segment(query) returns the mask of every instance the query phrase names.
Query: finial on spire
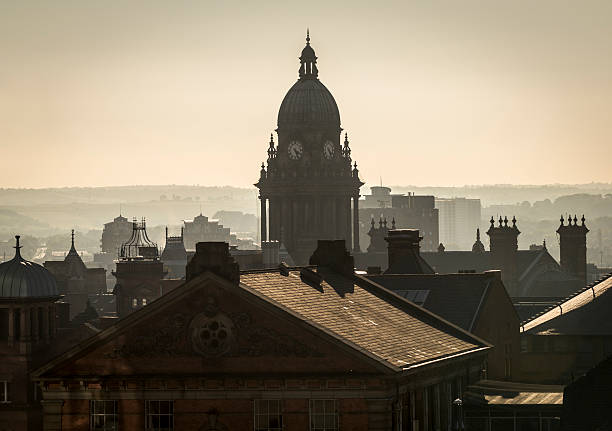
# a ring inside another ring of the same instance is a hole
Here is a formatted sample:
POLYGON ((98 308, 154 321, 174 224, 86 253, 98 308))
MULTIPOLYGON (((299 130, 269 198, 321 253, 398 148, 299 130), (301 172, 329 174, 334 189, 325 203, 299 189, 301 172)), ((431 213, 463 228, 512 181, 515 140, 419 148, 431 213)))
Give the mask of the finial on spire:
POLYGON ((16 251, 15 256, 16 257, 21 257, 20 252, 20 248, 21 250, 22 246, 20 246, 20 235, 15 235, 16 243, 16 244, 14 247, 16 251))
POLYGON ((396 224, 394 216, 392 219, 392 229, 395 230, 396 228, 396 224))
POLYGON ((477 228, 476 237, 477 241, 480 241, 480 232, 479 228, 477 228))
POLYGON ((310 45, 310 39, 309 32, 309 28, 307 28, 307 35, 306 39, 307 45, 310 45))
POLYGON ((74 248, 74 240, 75 236, 74 229, 72 229, 71 232, 71 248, 74 248))

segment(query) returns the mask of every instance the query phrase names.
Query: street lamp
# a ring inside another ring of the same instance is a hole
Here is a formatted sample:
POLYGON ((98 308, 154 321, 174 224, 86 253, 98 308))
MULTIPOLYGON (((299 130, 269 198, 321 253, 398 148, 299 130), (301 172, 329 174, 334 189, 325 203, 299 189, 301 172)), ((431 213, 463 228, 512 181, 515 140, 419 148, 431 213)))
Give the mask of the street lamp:
POLYGON ((455 409, 455 414, 456 420, 454 429, 457 431, 463 431, 464 427, 462 411, 463 402, 460 398, 456 398, 452 403, 455 409))

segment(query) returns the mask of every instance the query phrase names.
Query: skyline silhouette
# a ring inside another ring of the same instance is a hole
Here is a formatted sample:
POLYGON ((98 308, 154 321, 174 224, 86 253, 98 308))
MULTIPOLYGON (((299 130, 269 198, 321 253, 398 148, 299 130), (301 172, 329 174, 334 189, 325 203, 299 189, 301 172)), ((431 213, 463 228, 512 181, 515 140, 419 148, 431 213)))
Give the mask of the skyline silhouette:
POLYGON ((607 115, 611 107, 612 31, 607 24, 612 16, 612 3, 594 0, 576 10, 570 2, 484 2, 388 3, 376 9, 366 2, 325 4, 315 1, 305 10, 294 3, 272 2, 257 6, 193 1, 86 4, 37 2, 6 2, 0 17, 5 67, 0 72, 0 111, 5 121, 0 131, 5 161, 0 187, 107 186, 129 184, 194 184, 250 187, 256 180, 269 134, 275 129, 280 100, 297 79, 297 59, 308 26, 318 55, 319 77, 334 94, 366 187, 380 183, 427 185, 582 183, 611 181, 607 165, 611 132, 607 115), (143 169, 128 169, 135 159, 143 169))

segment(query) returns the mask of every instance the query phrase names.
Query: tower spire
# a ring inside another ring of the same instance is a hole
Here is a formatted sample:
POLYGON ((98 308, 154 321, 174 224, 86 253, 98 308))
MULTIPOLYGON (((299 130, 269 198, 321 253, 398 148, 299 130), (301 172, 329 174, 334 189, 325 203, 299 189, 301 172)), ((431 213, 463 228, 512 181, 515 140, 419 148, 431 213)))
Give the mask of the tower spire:
POLYGON ((71 251, 75 249, 74 238, 75 238, 74 229, 72 229, 71 232, 71 251))
POLYGON ((306 41, 307 45, 310 45, 310 39, 309 32, 309 28, 307 28, 307 32, 306 41))

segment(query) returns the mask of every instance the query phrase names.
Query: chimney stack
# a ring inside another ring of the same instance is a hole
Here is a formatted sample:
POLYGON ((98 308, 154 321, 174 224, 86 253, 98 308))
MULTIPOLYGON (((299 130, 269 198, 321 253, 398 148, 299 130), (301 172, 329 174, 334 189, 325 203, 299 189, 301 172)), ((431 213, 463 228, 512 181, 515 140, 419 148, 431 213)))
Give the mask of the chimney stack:
POLYGON ((580 225, 578 221, 576 214, 572 220, 571 216, 568 216, 568 224, 566 225, 562 215, 560 219, 560 225, 556 232, 559 234, 560 246, 560 261, 561 269, 568 274, 581 280, 586 285, 587 281, 586 240, 586 236, 589 231, 585 224, 585 218, 583 214, 580 225))
POLYGON ((502 278, 511 296, 517 294, 518 284, 518 265, 517 260, 518 238, 520 232, 517 227, 515 217, 512 218, 510 227, 507 216, 503 220, 500 215, 498 222, 498 226, 495 226, 495 221, 492 216, 490 222, 490 227, 487 233, 490 239, 490 247, 493 269, 498 269, 502 271, 502 278))
POLYGON ((196 253, 188 263, 186 267, 186 280, 188 281, 192 279, 206 271, 210 271, 228 280, 233 283, 238 284, 240 280, 239 265, 234 260, 229 251, 229 245, 225 242, 198 242, 196 245, 196 253))
POLYGON ((317 248, 314 252, 309 261, 310 265, 315 265, 323 267, 327 267, 341 274, 348 276, 352 276, 354 273, 354 258, 346 249, 345 240, 318 240, 317 248))
POLYGON ((388 244, 388 268, 384 274, 422 274, 426 273, 420 255, 420 242, 422 238, 419 234, 419 229, 397 229, 388 231, 388 236, 385 238, 388 244))

